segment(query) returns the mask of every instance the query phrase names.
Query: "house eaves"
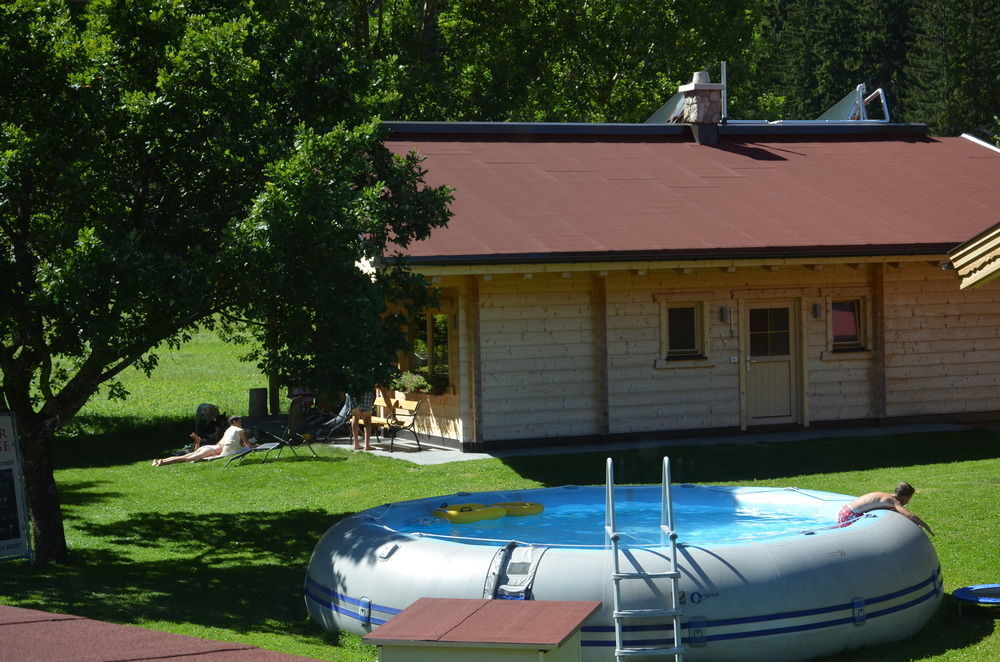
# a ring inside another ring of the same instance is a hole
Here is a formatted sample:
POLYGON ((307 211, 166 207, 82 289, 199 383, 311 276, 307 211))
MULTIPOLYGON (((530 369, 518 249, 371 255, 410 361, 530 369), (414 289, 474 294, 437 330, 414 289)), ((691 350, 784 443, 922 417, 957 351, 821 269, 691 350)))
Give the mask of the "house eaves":
MULTIPOLYGON (((605 138, 637 139, 666 138, 692 142, 694 138, 691 128, 688 124, 520 122, 444 122, 386 121, 381 125, 390 132, 390 140, 395 141, 411 139, 426 140, 446 140, 458 137, 469 137, 477 139, 558 138, 584 139, 605 138)), ((761 137, 772 138, 786 136, 908 136, 921 139, 927 136, 927 125, 915 123, 876 124, 860 124, 856 122, 745 122, 720 124, 718 130, 720 137, 761 137)))
POLYGON ((529 265, 550 263, 554 264, 648 262, 690 262, 723 261, 729 263, 745 261, 785 261, 794 260, 808 262, 819 260, 841 262, 859 261, 859 258, 876 258, 860 260, 882 262, 906 256, 943 256, 954 246, 950 243, 921 245, 905 244, 859 247, 819 246, 796 249, 779 247, 767 247, 755 250, 715 249, 704 251, 635 251, 582 253, 494 254, 414 257, 408 257, 406 261, 415 266, 502 265, 519 264, 529 265))

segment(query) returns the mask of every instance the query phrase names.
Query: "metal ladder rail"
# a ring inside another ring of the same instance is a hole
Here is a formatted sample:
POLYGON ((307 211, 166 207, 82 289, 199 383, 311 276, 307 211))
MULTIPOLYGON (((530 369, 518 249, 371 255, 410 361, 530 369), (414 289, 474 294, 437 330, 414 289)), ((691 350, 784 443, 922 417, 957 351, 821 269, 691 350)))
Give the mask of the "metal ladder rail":
POLYGON ((675 654, 675 662, 682 662, 682 654, 684 649, 681 631, 681 617, 682 611, 679 599, 679 583, 680 573, 677 569, 677 535, 674 525, 672 502, 670 490, 671 480, 669 457, 664 457, 662 471, 661 502, 661 535, 664 543, 668 543, 670 558, 670 592, 674 646, 679 652, 675 654))
POLYGON ((636 656, 662 656, 673 655, 676 662, 682 662, 683 647, 680 629, 681 610, 678 599, 678 585, 679 573, 676 569, 676 535, 673 530, 672 506, 669 491, 669 459, 664 457, 664 489, 661 493, 661 533, 666 536, 670 547, 670 569, 665 572, 653 573, 641 571, 635 572, 622 572, 620 566, 620 534, 616 531, 613 465, 612 458, 607 458, 606 475, 606 520, 605 524, 606 544, 611 548, 612 560, 613 615, 616 643, 615 656, 619 662, 625 657, 636 656), (674 646, 657 646, 625 647, 621 621, 628 619, 658 617, 671 617, 674 635, 674 646), (639 579, 646 580, 668 578, 671 605, 667 608, 622 609, 621 580, 639 579))

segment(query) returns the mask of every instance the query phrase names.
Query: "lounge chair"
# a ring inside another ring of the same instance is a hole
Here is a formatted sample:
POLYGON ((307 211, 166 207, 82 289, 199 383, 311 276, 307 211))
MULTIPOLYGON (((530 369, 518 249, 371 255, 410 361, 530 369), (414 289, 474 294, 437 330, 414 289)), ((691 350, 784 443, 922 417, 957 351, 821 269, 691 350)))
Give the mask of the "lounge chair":
POLYGON ((245 457, 251 453, 258 451, 265 451, 264 462, 271 451, 279 448, 280 444, 276 442, 270 442, 268 443, 244 447, 230 453, 201 458, 197 462, 208 462, 223 459, 227 459, 225 466, 237 460, 241 463, 245 457))
POLYGON ((240 464, 249 454, 261 451, 265 453, 262 462, 266 462, 270 452, 277 449, 280 457, 281 442, 269 442, 268 443, 260 444, 253 446, 244 447, 235 452, 208 459, 215 459, 227 458, 226 467, 236 459, 240 464))

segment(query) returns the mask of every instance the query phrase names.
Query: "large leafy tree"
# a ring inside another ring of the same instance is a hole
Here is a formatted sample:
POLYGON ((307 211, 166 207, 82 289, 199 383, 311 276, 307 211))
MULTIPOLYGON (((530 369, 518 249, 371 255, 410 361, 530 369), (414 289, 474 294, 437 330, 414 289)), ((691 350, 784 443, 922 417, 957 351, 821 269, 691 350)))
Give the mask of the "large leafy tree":
POLYGON ((182 342, 193 329, 223 315, 273 343, 264 363, 283 374, 308 379, 319 388, 363 389, 386 375, 393 349, 399 345, 398 310, 423 304, 424 284, 401 267, 364 275, 357 265, 400 249, 447 221, 448 191, 423 187, 418 160, 397 158, 383 147, 377 124, 360 122, 392 94, 384 84, 385 60, 358 59, 350 46, 358 21, 338 3, 252 3, 181 0, 16 0, 0 5, 0 359, 2 395, 17 418, 36 553, 40 561, 63 560, 67 553, 50 454, 51 436, 101 389, 123 396, 115 377, 130 365, 154 369, 156 345, 182 342))
POLYGON ((347 390, 358 394, 386 381, 394 371, 398 350, 406 346, 407 312, 418 310, 431 302, 425 279, 405 268, 405 256, 399 253, 412 239, 426 236, 428 228, 445 224, 447 191, 419 186, 422 172, 415 154, 399 159, 382 147, 373 125, 350 130, 342 129, 319 135, 305 128, 298 134, 295 149, 288 157, 267 166, 268 181, 247 215, 238 222, 233 245, 255 274, 244 282, 252 284, 252 298, 244 302, 245 312, 227 312, 222 318, 228 328, 256 336, 260 349, 254 356, 268 373, 284 375, 289 381, 328 391, 347 390), (395 252, 390 261, 382 262, 386 253, 395 252))
POLYGON ((368 0, 358 12, 366 29, 364 43, 373 57, 396 65, 385 69, 398 84, 399 96, 394 119, 493 121, 574 121, 641 122, 670 97, 680 83, 690 81, 693 72, 713 65, 744 48, 750 37, 752 15, 746 11, 744 0, 634 0, 627 2, 605 0, 368 0))

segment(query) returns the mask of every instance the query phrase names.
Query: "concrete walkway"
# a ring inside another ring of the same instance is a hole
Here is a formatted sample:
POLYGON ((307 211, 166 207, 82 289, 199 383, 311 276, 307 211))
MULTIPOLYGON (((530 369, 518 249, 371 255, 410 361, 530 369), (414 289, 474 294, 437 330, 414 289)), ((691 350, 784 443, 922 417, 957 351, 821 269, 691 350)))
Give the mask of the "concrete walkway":
POLYGON ((124 625, 112 624, 76 616, 0 605, 0 662, 140 662, 153 660, 172 662, 315 662, 312 658, 289 655, 242 644, 209 640, 124 625))
MULTIPOLYGON (((641 449, 667 449, 686 446, 701 446, 729 444, 779 443, 813 439, 846 438, 899 435, 940 431, 955 431, 975 427, 953 424, 923 424, 873 427, 816 429, 737 435, 675 438, 671 439, 601 444, 564 445, 532 448, 503 450, 485 453, 463 453, 453 449, 432 446, 422 442, 424 450, 419 452, 414 444, 400 440, 391 454, 387 449, 378 448, 373 451, 359 451, 406 461, 420 465, 430 465, 493 458, 603 452, 610 456, 622 451, 641 449)), ((350 448, 350 437, 343 442, 350 448)))

